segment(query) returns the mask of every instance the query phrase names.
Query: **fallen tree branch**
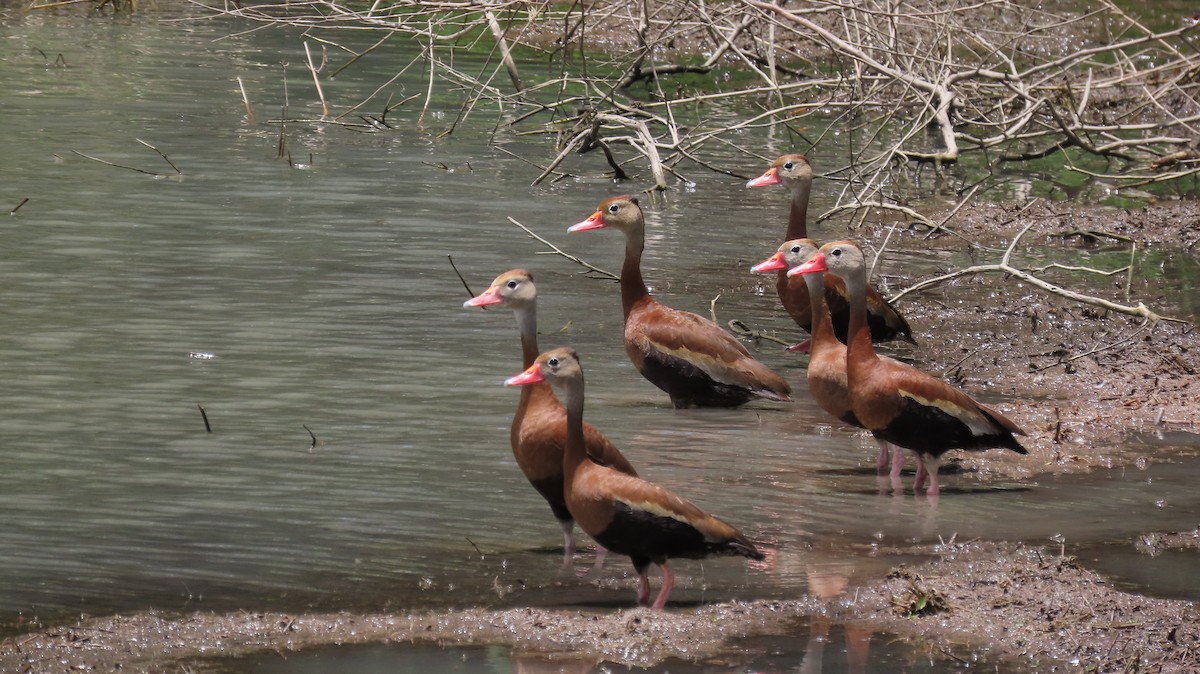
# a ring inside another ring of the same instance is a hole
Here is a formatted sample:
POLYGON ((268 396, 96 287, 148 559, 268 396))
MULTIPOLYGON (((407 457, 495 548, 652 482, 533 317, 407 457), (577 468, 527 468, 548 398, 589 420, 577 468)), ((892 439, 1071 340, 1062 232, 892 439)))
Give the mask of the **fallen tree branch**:
POLYGON ((1009 275, 1045 291, 1079 303, 1093 306, 1117 313, 1141 317, 1152 322, 1165 321, 1188 324, 1189 321, 1159 315, 1140 302, 1133 306, 1119 304, 1105 299, 1087 295, 1049 283, 1032 274, 1011 265, 1010 258, 1018 242, 1031 227, 1031 222, 1015 236, 1006 250, 999 263, 993 264, 976 265, 921 281, 901 291, 889 298, 889 302, 895 303, 909 295, 960 277, 984 273, 1000 273, 1009 275))
POLYGON ((512 57, 509 45, 504 33, 493 11, 489 9, 484 12, 490 30, 499 47, 502 62, 505 67, 514 86, 519 95, 523 88, 516 64, 512 57))
MULTIPOLYGON (((850 204, 905 203, 908 195, 887 195, 899 185, 911 191, 942 192, 956 179, 983 194, 995 186, 998 172, 1058 153, 1079 174, 1123 188, 1200 176, 1197 128, 1200 123, 1200 57, 1189 42, 1197 25, 1152 30, 1110 0, 1034 8, 1016 0, 985 0, 949 4, 926 0, 812 0, 802 4, 763 0, 703 3, 684 0, 626 3, 610 0, 562 5, 505 0, 401 0, 361 5, 339 0, 299 0, 281 4, 209 3, 193 0, 213 14, 302 29, 304 37, 348 51, 354 57, 333 76, 398 33, 423 48, 400 72, 418 61, 429 66, 419 127, 439 85, 462 98, 457 123, 487 102, 496 103, 498 125, 538 124, 535 133, 555 138, 554 159, 534 183, 548 181, 567 155, 600 147, 619 180, 630 161, 614 157, 612 150, 625 143, 647 163, 659 191, 682 179, 677 167, 686 160, 712 168, 708 145, 754 157, 755 151, 729 141, 747 132, 782 130, 814 146, 834 128, 845 139, 846 165, 838 174, 849 183, 843 195, 850 204), (559 71, 536 81, 518 79, 519 47, 563 60, 559 71), (333 31, 376 31, 381 37, 361 54, 315 34, 333 31), (446 53, 488 40, 484 65, 473 75, 461 71, 446 53), (637 40, 601 51, 584 38, 602 32, 629 33, 631 26, 637 40), (1117 159, 1139 168, 1128 173, 1104 170, 1101 163, 1117 159), (517 92, 499 90, 493 81, 506 68, 517 92), (1079 49, 1059 51, 1064 33, 1079 36, 1079 49), (962 176, 984 164, 988 174, 974 182, 962 176), (717 78, 736 65, 747 77, 717 78), (816 140, 805 137, 804 127, 824 129, 816 140), (801 120, 815 114, 833 118, 806 125, 801 120), (970 152, 981 160, 956 166, 970 152), (717 115, 708 103, 730 103, 717 115)), ((304 52, 328 118, 318 73, 326 71, 304 52)), ((912 211, 933 237, 945 227, 912 211)), ((387 133, 393 125, 373 122, 355 130, 387 133)), ((393 85, 394 77, 366 99, 393 85)))

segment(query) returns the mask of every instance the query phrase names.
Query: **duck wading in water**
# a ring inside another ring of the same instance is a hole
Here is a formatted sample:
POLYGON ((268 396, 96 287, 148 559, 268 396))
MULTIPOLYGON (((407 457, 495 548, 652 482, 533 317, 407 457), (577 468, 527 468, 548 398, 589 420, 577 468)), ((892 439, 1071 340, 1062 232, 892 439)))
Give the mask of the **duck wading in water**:
POLYGON ((644 216, 637 199, 628 195, 605 199, 589 218, 570 227, 567 231, 576 232, 605 228, 617 229, 625 235, 626 246, 620 281, 624 323, 624 346, 633 364, 646 379, 667 393, 676 408, 699 407, 737 407, 757 397, 778 401, 790 401, 791 388, 783 378, 755 359, 737 339, 714 323, 693 313, 670 308, 657 302, 649 293, 641 273, 641 259, 644 247, 644 216))
MULTIPOLYGON (((808 238, 807 225, 807 213, 812 184, 813 172, 810 161, 803 154, 786 154, 776 159, 762 175, 748 182, 747 187, 781 185, 790 190, 792 195, 785 240, 808 238)), ((868 324, 873 342, 899 340, 915 344, 911 329, 905 318, 881 296, 878 290, 868 285, 867 290, 868 324)), ((812 316, 809 295, 806 285, 801 279, 788 277, 785 270, 780 270, 777 276, 776 290, 782 305, 798 326, 807 332, 812 332, 812 316)), ((833 329, 839 341, 846 343, 849 309, 845 284, 837 277, 830 275, 825 276, 825 300, 832 318, 833 329)), ((808 344, 804 342, 789 348, 802 352, 808 344)))
POLYGON ((806 262, 788 272, 792 276, 821 272, 839 276, 845 283, 849 292, 850 318, 846 360, 847 383, 851 410, 859 422, 877 438, 914 452, 922 462, 913 487, 919 493, 926 475, 930 481, 927 494, 935 497, 939 492, 937 469, 942 455, 952 449, 978 450, 1005 448, 1020 454, 1029 453, 1013 436, 1025 434, 1018 426, 1001 413, 977 402, 965 393, 909 365, 878 356, 874 351, 866 324, 866 261, 861 249, 849 241, 827 243, 806 262))
POLYGON ((507 380, 505 384, 526 386, 547 382, 554 387, 566 407, 567 448, 564 457, 565 495, 568 508, 581 528, 607 549, 630 557, 639 578, 638 605, 662 609, 668 600, 674 581, 674 574, 667 561, 672 558, 700 559, 712 555, 738 555, 756 560, 765 559, 753 543, 733 527, 659 485, 597 464, 586 454, 583 429, 584 375, 576 352, 568 347, 542 353, 524 372, 507 380), (662 588, 653 603, 649 603, 650 592, 647 571, 651 563, 658 565, 662 573, 662 588))
MULTIPOLYGON (((835 335, 830 314, 825 302, 826 288, 823 272, 813 272, 799 276, 807 283, 812 313, 812 324, 807 377, 810 394, 822 409, 844 423, 861 428, 865 428, 855 415, 850 406, 846 366, 847 347, 835 335)), ((772 257, 752 267, 753 273, 785 272, 802 264, 818 253, 818 246, 812 239, 802 238, 784 242, 772 257)), ((887 472, 890 461, 890 474, 894 484, 898 485, 904 461, 902 450, 876 437, 880 450, 876 463, 878 473, 887 472)))
MULTIPOLYGON (((564 540, 564 564, 570 564, 575 551, 574 522, 566 505, 564 496, 563 457, 566 445, 566 411, 547 383, 522 387, 519 405, 514 415, 510 433, 510 442, 517 465, 533 487, 548 503, 563 532, 564 540)), ((465 307, 499 306, 512 310, 517 320, 524 367, 531 366, 539 353, 537 342, 537 290, 530 272, 523 269, 514 269, 500 274, 484 292, 464 303, 465 307)), ((637 472, 616 447, 591 425, 584 424, 584 444, 586 453, 596 462, 635 477, 637 472)), ((602 566, 605 553, 602 547, 597 552, 595 568, 602 566)))

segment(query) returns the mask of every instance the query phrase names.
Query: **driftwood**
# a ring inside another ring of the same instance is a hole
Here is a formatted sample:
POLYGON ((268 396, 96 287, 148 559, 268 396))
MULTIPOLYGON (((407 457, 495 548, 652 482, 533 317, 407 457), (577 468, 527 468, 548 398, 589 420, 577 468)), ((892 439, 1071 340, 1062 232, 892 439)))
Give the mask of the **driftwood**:
MULTIPOLYGON (((862 138, 835 174, 848 180, 844 203, 886 202, 895 179, 927 164, 943 179, 947 167, 974 153, 993 168, 1060 155, 1081 173, 1132 186, 1177 179, 1200 172, 1197 128, 1200 124, 1200 58, 1185 39, 1197 29, 1194 21, 1160 32, 1148 29, 1109 0, 1093 0, 1077 11, 1037 9, 1016 0, 980 0, 973 2, 867 0, 853 3, 815 0, 796 5, 765 0, 740 0, 714 4, 677 0, 556 4, 510 0, 425 2, 412 0, 356 5, 336 0, 208 5, 211 12, 306 28, 305 36, 351 56, 331 77, 363 56, 338 42, 338 31, 378 31, 382 38, 365 51, 375 50, 393 35, 405 35, 424 46, 421 57, 429 71, 426 101, 437 81, 468 92, 460 118, 485 101, 499 102, 508 123, 536 127, 555 138, 574 127, 554 153, 624 145, 645 162, 659 190, 668 187, 668 176, 694 164, 729 173, 703 157, 705 144, 736 145, 738 131, 770 126, 786 127, 805 117, 834 114, 836 127, 862 138), (478 75, 464 73, 439 54, 478 39, 481 34, 494 39, 492 59, 478 75), (710 93, 676 91, 671 79, 683 74, 710 74, 719 69, 742 69, 752 77, 710 93), (561 75, 534 81, 520 77, 513 46, 542 51, 561 64, 561 75), (743 119, 712 124, 682 113, 697 103, 742 99, 743 119), (612 55, 589 49, 588 35, 605 30, 612 55), (1091 35, 1106 36, 1069 50, 1060 46, 1091 35), (502 90, 495 77, 507 71, 513 91, 502 90), (1117 163, 1121 171, 1103 171, 1104 163, 1117 163), (639 86, 652 96, 630 95, 639 86)), ((309 70, 317 81, 319 70, 309 57, 309 70)))
MULTIPOLYGON (((1025 282, 1044 291, 1066 298, 1075 302, 1092 306, 1116 313, 1140 317, 1150 322, 1166 321, 1187 324, 1185 320, 1158 315, 1140 302, 1135 305, 1124 305, 1101 298, 1083 294, 1048 282, 1030 272, 1011 265, 1011 257, 1019 241, 1032 228, 1032 223, 1021 230, 1012 240, 998 263, 971 266, 921 281, 892 296, 890 302, 899 302, 907 296, 961 277, 985 273, 1001 273, 1025 282)), ((1110 275, 1127 272, 1132 265, 1108 272, 1087 268, 1052 264, 1039 269, 1043 270, 1054 268, 1110 275)))
MULTIPOLYGON (((426 70, 420 126, 435 87, 461 92, 462 106, 443 136, 469 116, 495 109, 497 129, 547 138, 547 150, 541 158, 521 157, 539 168, 534 185, 568 175, 561 167, 571 156, 591 154, 590 171, 653 183, 655 191, 670 189, 695 169, 740 177, 743 165, 759 166, 772 155, 819 145, 832 129, 853 142, 840 144, 837 158, 822 159, 825 176, 842 184, 837 203, 820 218, 885 209, 927 229, 926 236, 947 233, 954 213, 933 219, 911 205, 913 194, 955 194, 960 205, 1000 185, 1005 168, 1053 158, 1069 171, 1116 189, 1195 179, 1200 175, 1200 56, 1194 47, 1196 21, 1152 31, 1110 0, 1090 0, 1049 8, 1015 0, 892 0, 776 2, 772 0, 600 2, 556 4, 543 0, 397 0, 360 4, 337 0, 296 0, 286 3, 211 3, 195 0, 212 13, 305 29, 303 37, 349 59, 328 74, 305 56, 326 114, 315 120, 275 121, 343 126, 361 132, 388 132, 392 126, 383 121, 395 93, 388 82, 361 101, 326 101, 319 80, 342 72, 369 52, 402 42, 421 46, 420 55, 399 66, 395 79, 418 64, 426 70), (484 66, 468 74, 451 57, 454 49, 491 39, 484 66), (374 31, 381 37, 361 53, 345 46, 338 33, 374 31), (684 86, 679 75, 711 77, 709 90, 684 86), (713 148, 747 158, 739 167, 714 157, 713 148), (518 49, 537 52, 538 70, 521 65, 518 49), (770 151, 745 145, 745 138, 772 138, 770 151), (747 76, 723 82, 715 73, 734 70, 747 76), (589 39, 598 32, 605 35, 603 52, 589 39), (381 107, 384 115, 365 116, 362 110, 381 107), (723 102, 722 115, 704 112, 723 102)), ((1118 304, 1059 287, 1010 265, 1011 244, 999 264, 972 267, 913 286, 897 298, 960 275, 1001 272, 1076 301, 1153 320, 1168 320, 1140 304, 1118 304)))

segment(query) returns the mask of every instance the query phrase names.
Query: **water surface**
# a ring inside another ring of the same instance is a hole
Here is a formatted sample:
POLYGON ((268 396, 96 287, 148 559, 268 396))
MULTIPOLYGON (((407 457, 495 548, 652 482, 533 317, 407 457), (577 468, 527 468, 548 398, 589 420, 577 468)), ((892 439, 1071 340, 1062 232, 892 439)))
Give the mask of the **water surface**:
MULTIPOLYGON (((679 604, 828 592, 896 565, 888 546, 956 537, 1105 544, 1145 531, 1195 527, 1197 460, 1115 474, 979 486, 952 477, 936 510, 923 498, 883 496, 872 470, 873 442, 827 420, 811 402, 678 412, 633 370, 622 351, 617 286, 584 277, 505 220, 510 216, 605 268, 619 268, 621 243, 615 233, 565 234, 605 196, 642 187, 599 179, 598 157, 572 157, 563 168, 593 177, 529 188, 538 170, 507 153, 548 161, 552 153, 540 139, 522 139, 480 112, 444 137, 462 94, 440 91, 422 119, 418 105, 392 113, 399 128, 379 135, 302 123, 286 127, 293 164, 277 157, 285 80, 291 116, 320 115, 296 33, 219 21, 168 23, 181 9, 105 17, 65 11, 0 14, 0 100, 9 137, 0 168, 0 207, 23 205, 0 232, 0 367, 5 374, 0 417, 0 618, 4 623, 141 609, 375 610, 487 605, 628 606, 633 595, 627 562, 613 559, 598 582, 581 582, 560 568, 558 527, 513 464, 507 431, 518 393, 499 384, 521 368, 513 318, 503 311, 466 311, 451 255, 476 293, 504 269, 525 265, 537 274, 543 345, 571 344, 582 352, 588 378, 588 415, 643 472, 738 525, 770 553, 763 566, 727 560, 680 564, 679 604), (88 160, 73 151, 162 174, 153 176, 88 160), (237 83, 239 76, 256 111, 248 120, 237 83), (183 173, 178 175, 138 138, 159 148, 183 173)), ((739 181, 692 167, 693 185, 647 203, 649 234, 645 271, 660 299, 705 314, 714 295, 722 315, 789 332, 788 318, 746 269, 777 247, 787 196, 744 189, 739 181)), ((326 86, 326 95, 343 108, 364 98, 417 54, 415 45, 396 44, 373 55, 326 86)), ((929 251, 895 251, 883 270, 918 276, 946 262, 929 251)), ((803 363, 767 343, 756 353, 796 384, 803 380, 803 363)), ((397 98, 424 91, 424 75, 416 68, 388 91, 397 98)), ((815 210, 832 204, 832 186, 818 182, 815 210)), ((715 158, 756 174, 761 165, 732 155, 715 158)), ((765 156, 791 149, 764 135, 758 147, 765 156)))
MULTIPOLYGON (((730 672, 769 674, 793 672, 804 674, 886 672, 906 672, 912 674, 938 674, 962 671, 969 667, 997 673, 1024 671, 1013 664, 970 653, 916 654, 905 645, 892 641, 892 635, 872 632, 862 625, 843 626, 818 619, 795 626, 793 633, 783 636, 761 636, 731 640, 728 648, 710 663, 697 663, 673 659, 653 667, 636 669, 649 674, 706 674, 730 672)), ((236 660, 204 662, 208 670, 259 674, 324 672, 335 671, 351 674, 404 671, 464 672, 513 672, 524 674, 607 674, 631 669, 616 665, 514 652, 502 647, 444 648, 428 645, 342 647, 290 655, 285 660, 274 654, 236 660)))

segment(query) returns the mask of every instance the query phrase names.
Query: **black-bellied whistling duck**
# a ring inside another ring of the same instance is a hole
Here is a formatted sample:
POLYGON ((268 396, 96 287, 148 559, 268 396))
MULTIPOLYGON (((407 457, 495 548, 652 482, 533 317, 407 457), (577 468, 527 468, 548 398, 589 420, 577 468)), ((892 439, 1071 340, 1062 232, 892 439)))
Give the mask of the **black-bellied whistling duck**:
MULTIPOLYGON (((746 183, 748 187, 783 185, 792 191, 786 240, 807 238, 807 212, 813 177, 811 162, 803 154, 787 154, 776 159, 764 174, 746 183)), ((867 286, 868 323, 873 342, 900 340, 915 344, 910 326, 901 314, 885 300, 874 287, 867 286)), ((781 304, 799 327, 808 332, 812 330, 812 317, 808 290, 801 280, 787 277, 786 270, 780 270, 776 285, 781 304)), ((846 342, 849 308, 844 282, 834 276, 825 276, 825 295, 835 333, 842 343, 846 342)))
MULTIPOLYGON (((1006 448, 1023 455, 1028 453, 1013 435, 1025 435, 1018 426, 1001 413, 977 402, 960 390, 909 365, 876 356, 866 326, 866 263, 862 251, 852 243, 843 241, 824 244, 816 255, 788 272, 791 276, 820 272, 836 275, 844 280, 849 293, 850 319, 846 361, 847 383, 851 409, 860 423, 878 438, 917 453, 930 481, 928 493, 936 496, 939 491, 937 469, 941 455, 952 449, 981 450, 992 448, 1006 448)), ((919 470, 914 488, 919 491, 923 477, 919 470)))
POLYGON ((673 586, 674 574, 666 561, 670 558, 700 559, 712 555, 739 555, 757 560, 765 559, 753 543, 731 526, 664 488, 648 481, 613 470, 592 461, 584 450, 583 414, 584 402, 584 375, 576 352, 569 348, 560 348, 543 353, 522 373, 507 380, 506 385, 527 385, 548 382, 563 399, 566 409, 567 447, 564 455, 565 493, 568 508, 582 529, 609 550, 629 556, 639 577, 638 604, 645 606, 649 601, 648 568, 651 562, 660 566, 663 576, 662 587, 651 607, 658 609, 664 607, 673 586))
MULTIPOLYGON (((826 287, 823 272, 814 272, 801 277, 807 284, 812 314, 812 326, 807 379, 811 395, 821 408, 844 423, 861 428, 865 428, 851 409, 848 390, 846 366, 847 347, 835 335, 830 314, 825 303, 826 287)), ((772 257, 752 267, 753 273, 785 272, 804 263, 818 253, 818 245, 811 239, 801 238, 784 242, 772 257)), ((899 449, 877 438, 880 450, 877 461, 877 469, 883 473, 890 461, 892 477, 898 478, 903 465, 903 456, 899 449)))
POLYGON ((626 248, 620 281, 624 320, 624 343, 627 354, 642 375, 669 395, 675 407, 736 407, 756 397, 789 402, 791 389, 785 380, 753 357, 737 339, 714 323, 693 313, 673 309, 660 304, 651 297, 641 274, 641 258, 644 247, 644 217, 637 199, 628 195, 605 199, 590 217, 567 230, 573 232, 612 227, 626 234, 626 248))
MULTIPOLYGON (((524 386, 511 428, 510 439, 513 453, 518 466, 532 485, 547 502, 563 530, 564 540, 564 562, 569 563, 575 551, 574 521, 566 505, 564 494, 563 456, 567 441, 566 426, 566 411, 547 384, 524 386)), ((523 269, 515 269, 500 274, 488 289, 464 303, 465 308, 498 305, 512 310, 517 320, 523 356, 523 367, 531 366, 538 355, 536 316, 537 293, 531 272, 523 269)), ((584 424, 585 451, 597 462, 629 475, 636 476, 636 471, 615 446, 591 425, 584 424)), ((597 553, 597 567, 602 564, 604 552, 601 548, 597 553)))

